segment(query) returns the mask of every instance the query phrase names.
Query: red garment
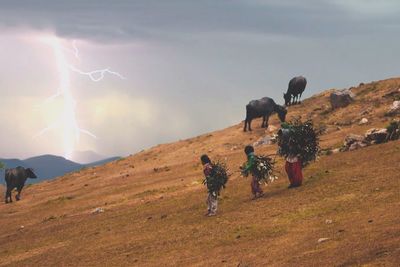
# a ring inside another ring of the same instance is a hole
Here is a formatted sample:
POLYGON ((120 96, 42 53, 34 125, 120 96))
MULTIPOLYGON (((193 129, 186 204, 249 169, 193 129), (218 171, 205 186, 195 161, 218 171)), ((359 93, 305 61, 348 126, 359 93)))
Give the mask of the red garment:
POLYGON ((212 165, 209 163, 208 163, 204 165, 203 172, 205 176, 205 177, 209 177, 211 175, 212 171, 212 165))
POLYGON ((257 179, 253 174, 251 184, 251 188, 253 195, 256 195, 256 193, 262 194, 263 192, 258 181, 257 180, 257 179))
POLYGON ((300 186, 302 183, 303 179, 302 168, 302 164, 301 160, 296 161, 298 162, 291 163, 287 161, 286 162, 285 169, 287 173, 290 183, 291 186, 300 186))

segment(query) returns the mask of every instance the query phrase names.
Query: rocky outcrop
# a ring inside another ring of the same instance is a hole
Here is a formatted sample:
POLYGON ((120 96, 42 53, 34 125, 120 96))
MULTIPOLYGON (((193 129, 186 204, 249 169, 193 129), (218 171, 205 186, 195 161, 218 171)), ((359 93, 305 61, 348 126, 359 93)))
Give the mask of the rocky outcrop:
POLYGON ((260 139, 253 143, 254 148, 255 147, 263 145, 267 145, 276 143, 277 141, 277 135, 275 134, 271 134, 273 135, 268 135, 264 137, 260 138, 260 139))
POLYGON ((364 136, 360 135, 352 134, 347 135, 345 138, 343 146, 340 151, 350 151, 365 147, 374 144, 378 144, 387 141, 387 135, 388 137, 387 129, 385 128, 374 128, 367 130, 367 131, 364 136))
POLYGON ((394 101, 392 105, 390 107, 387 113, 385 114, 389 116, 399 115, 400 113, 400 101, 398 100, 399 101, 394 101))
POLYGON ((354 94, 349 90, 343 90, 339 91, 336 91, 331 93, 330 97, 330 101, 332 109, 336 109, 338 108, 345 107, 354 101, 354 94))
POLYGON ((341 150, 342 151, 351 151, 360 148, 365 147, 369 144, 366 141, 364 136, 360 135, 352 134, 350 134, 345 137, 345 138, 343 146, 341 150))
POLYGON ((374 128, 367 130, 367 132, 365 134, 365 139, 368 143, 373 144, 377 144, 385 142, 387 137, 387 129, 385 128, 374 128))

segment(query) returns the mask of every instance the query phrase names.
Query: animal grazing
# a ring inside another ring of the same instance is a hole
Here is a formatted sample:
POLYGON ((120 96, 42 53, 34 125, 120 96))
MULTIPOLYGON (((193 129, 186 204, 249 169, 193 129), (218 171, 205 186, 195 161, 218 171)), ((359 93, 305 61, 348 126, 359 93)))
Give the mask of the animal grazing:
POLYGON ((12 201, 12 197, 11 193, 14 188, 18 189, 17 190, 16 200, 19 201, 20 199, 20 195, 23 188, 28 177, 29 178, 37 178, 32 168, 28 168, 26 169, 20 166, 18 166, 18 167, 10 169, 6 169, 5 172, 5 178, 7 189, 6 188, 5 203, 13 202, 12 201))
POLYGON ((287 112, 286 108, 275 103, 274 100, 268 97, 263 98, 258 100, 253 100, 249 102, 246 106, 246 117, 244 126, 244 130, 246 133, 247 127, 250 132, 251 130, 251 121, 256 118, 263 117, 263 121, 261 127, 267 129, 268 125, 269 116, 276 112, 280 120, 284 123, 287 112))
POLYGON ((289 83, 287 92, 285 93, 284 94, 285 105, 288 106, 292 104, 296 104, 301 102, 300 101, 301 96, 305 89, 307 82, 306 78, 302 76, 298 76, 291 79, 289 83))

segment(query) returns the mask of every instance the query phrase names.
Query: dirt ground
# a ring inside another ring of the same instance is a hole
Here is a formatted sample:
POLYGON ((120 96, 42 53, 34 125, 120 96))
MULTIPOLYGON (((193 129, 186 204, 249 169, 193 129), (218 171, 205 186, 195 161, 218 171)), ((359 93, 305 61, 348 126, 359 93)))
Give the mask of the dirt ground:
MULTIPOLYGON (((322 156, 304 169, 304 186, 294 189, 287 189, 288 183, 283 167, 284 159, 277 157, 276 172, 280 179, 263 189, 266 193, 263 198, 251 201, 250 178, 240 177, 239 167, 245 160, 243 147, 278 129, 280 123, 274 115, 269 123, 277 129, 260 129, 261 120, 253 121, 253 132, 243 132, 241 123, 226 129, 170 144, 162 144, 126 158, 97 167, 89 168, 24 188, 21 201, 8 204, 0 203, 0 266, 259 266, 400 266, 400 140, 353 151, 322 156), (203 178, 199 155, 208 153, 211 158, 226 162, 232 175, 219 200, 218 217, 206 217, 206 189, 201 183, 203 178), (102 208, 104 212, 92 213, 96 208, 102 208), (326 238, 325 242, 317 242, 322 238, 326 238)), ((362 134, 369 128, 386 126, 392 118, 384 116, 393 99, 399 96, 400 79, 390 79, 358 86, 352 89, 356 96, 356 101, 348 107, 331 112, 328 98, 330 91, 316 95, 289 109, 288 119, 298 116, 311 119, 323 132, 320 138, 322 149, 341 147, 345 136, 350 133, 362 134), (358 125, 359 119, 366 117, 369 121, 367 125, 358 125)), ((257 154, 275 154, 277 145, 262 145, 255 148, 257 154)))

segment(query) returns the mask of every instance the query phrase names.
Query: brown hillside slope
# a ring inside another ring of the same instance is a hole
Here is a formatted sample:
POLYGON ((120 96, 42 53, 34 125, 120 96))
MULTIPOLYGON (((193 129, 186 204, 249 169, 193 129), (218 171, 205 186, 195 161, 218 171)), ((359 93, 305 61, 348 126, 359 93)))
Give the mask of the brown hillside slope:
MULTIPOLYGON (((277 168, 280 179, 265 189, 266 197, 254 201, 250 200, 249 179, 240 177, 237 168, 246 159, 241 148, 265 135, 265 130, 259 128, 260 122, 255 120, 252 133, 242 133, 242 123, 223 130, 170 144, 160 145, 124 159, 94 168, 90 168, 26 188, 20 202, 6 205, 0 202, 0 266, 189 266, 349 266, 353 265, 386 266, 397 266, 400 261, 400 205, 399 141, 369 147, 355 151, 324 156, 304 170, 305 184, 301 188, 288 190, 286 177, 282 170, 283 160, 278 158, 277 168), (233 174, 227 188, 222 192, 218 217, 204 218, 206 190, 201 184, 202 174, 198 158, 203 153, 208 153, 211 157, 226 160, 233 174), (105 209, 104 213, 90 214, 97 206, 105 209), (330 238, 326 242, 318 243, 318 238, 330 238)), ((334 111, 329 110, 328 91, 305 100, 301 105, 290 107, 288 118, 301 115, 304 119, 310 116, 318 126, 325 127, 326 131, 321 137, 321 147, 340 147, 347 133, 363 133, 367 128, 385 126, 390 119, 383 116, 394 97, 382 97, 400 88, 400 79, 390 79, 360 86, 354 89, 358 100, 346 108, 334 111), (363 117, 369 118, 369 125, 360 126, 356 123, 363 117)), ((265 145, 256 148, 257 153, 271 154, 276 151, 276 145, 265 145)), ((269 123, 278 127, 277 117, 273 116, 269 123)))

